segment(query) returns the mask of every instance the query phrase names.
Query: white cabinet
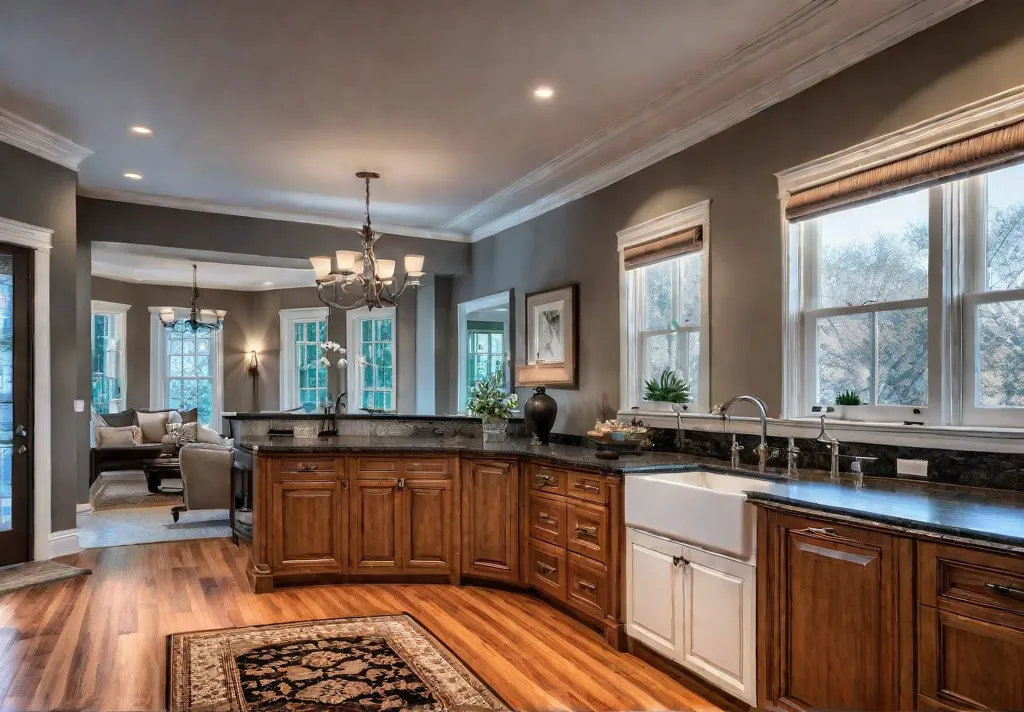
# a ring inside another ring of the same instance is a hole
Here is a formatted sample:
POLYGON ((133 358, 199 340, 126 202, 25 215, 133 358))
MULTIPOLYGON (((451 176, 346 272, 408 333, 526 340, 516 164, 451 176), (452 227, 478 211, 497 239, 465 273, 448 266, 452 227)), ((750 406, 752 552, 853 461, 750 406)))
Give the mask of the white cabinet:
POLYGON ((627 532, 627 634, 735 696, 756 705, 755 624, 755 568, 747 564, 630 528, 627 532))

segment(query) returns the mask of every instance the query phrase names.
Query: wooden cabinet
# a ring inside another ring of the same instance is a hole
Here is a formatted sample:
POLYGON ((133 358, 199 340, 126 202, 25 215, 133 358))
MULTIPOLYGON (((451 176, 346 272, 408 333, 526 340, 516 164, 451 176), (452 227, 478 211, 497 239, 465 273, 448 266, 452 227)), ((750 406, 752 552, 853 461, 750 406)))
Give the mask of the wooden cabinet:
POLYGON ((407 572, 426 571, 449 572, 451 568, 452 542, 452 481, 444 479, 406 480, 401 490, 400 522, 402 533, 402 569, 407 572))
POLYGON ((344 564, 342 521, 342 489, 337 479, 299 479, 280 474, 273 477, 269 510, 270 524, 268 541, 270 565, 278 572, 341 572, 344 564))
POLYGON ((462 574, 509 582, 519 581, 519 490, 516 464, 512 462, 473 460, 465 460, 462 467, 462 574))
POLYGON ((352 572, 365 572, 381 573, 398 570, 401 564, 400 537, 401 514, 398 502, 398 479, 388 479, 375 480, 356 480, 351 483, 350 490, 349 536, 351 553, 350 568, 352 572))
POLYGON ((768 707, 790 710, 831 709, 892 710, 913 708, 912 638, 901 625, 912 619, 912 550, 908 541, 872 530, 834 524, 772 511, 760 510, 758 547, 759 643, 761 702, 768 707))

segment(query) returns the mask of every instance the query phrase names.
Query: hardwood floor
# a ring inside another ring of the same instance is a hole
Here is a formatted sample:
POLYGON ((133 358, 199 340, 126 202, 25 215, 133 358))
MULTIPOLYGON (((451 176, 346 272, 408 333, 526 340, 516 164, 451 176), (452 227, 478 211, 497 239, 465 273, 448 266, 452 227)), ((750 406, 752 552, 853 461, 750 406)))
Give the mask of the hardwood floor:
POLYGON ((93 575, 0 596, 0 710, 44 709, 155 710, 164 708, 167 634, 173 632, 334 617, 409 612, 447 644, 511 705, 517 709, 632 710, 718 710, 711 703, 635 657, 608 649, 598 635, 531 596, 472 587, 433 585, 355 585, 300 588, 256 596, 250 593, 244 576, 244 552, 224 538, 88 550, 60 561, 91 568, 93 575))

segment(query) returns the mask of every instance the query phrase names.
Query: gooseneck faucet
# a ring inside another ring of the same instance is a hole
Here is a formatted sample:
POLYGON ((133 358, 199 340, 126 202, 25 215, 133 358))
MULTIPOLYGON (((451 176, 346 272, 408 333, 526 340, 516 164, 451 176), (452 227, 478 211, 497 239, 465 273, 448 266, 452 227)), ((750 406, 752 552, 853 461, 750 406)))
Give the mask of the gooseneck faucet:
MULTIPOLYGON (((745 401, 753 404, 758 410, 760 421, 760 444, 755 450, 758 454, 759 463, 758 467, 760 474, 765 472, 769 451, 767 445, 767 413, 765 403, 759 398, 749 395, 740 395, 730 399, 719 408, 721 417, 728 425, 731 415, 731 410, 738 402, 745 401)), ((743 448, 737 444, 734 436, 731 450, 733 467, 738 466, 738 453, 743 448)))
POLYGON ((831 458, 830 467, 830 476, 832 480, 837 480, 839 476, 839 443, 838 439, 827 434, 825 430, 825 424, 826 412, 822 412, 820 416, 820 431, 816 441, 823 443, 829 446, 831 458))

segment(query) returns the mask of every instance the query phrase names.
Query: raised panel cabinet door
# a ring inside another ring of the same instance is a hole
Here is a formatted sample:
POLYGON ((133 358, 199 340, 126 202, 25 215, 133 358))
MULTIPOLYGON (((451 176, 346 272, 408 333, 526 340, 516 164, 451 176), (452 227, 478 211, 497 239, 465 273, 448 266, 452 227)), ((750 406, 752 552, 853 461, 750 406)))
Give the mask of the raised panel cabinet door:
POLYGON ((683 578, 682 565, 685 547, 675 542, 630 528, 626 534, 626 628, 628 635, 669 658, 678 661, 682 659, 683 592, 683 578))
POLYGON ((510 582, 519 581, 519 487, 515 463, 503 462, 470 461, 462 482, 463 574, 510 582))
POLYGON ((926 702, 938 702, 937 706, 958 709, 1000 710, 1024 710, 1024 620, 1014 627, 973 618, 925 606, 919 606, 919 689, 926 702))
POLYGON ((756 602, 755 597, 755 567, 693 548, 687 548, 683 565, 684 617, 682 655, 680 661, 684 666, 750 704, 756 704, 755 635, 756 602))
POLYGON ((766 622, 774 637, 771 646, 769 696, 776 707, 796 710, 827 709, 890 710, 898 708, 900 659, 896 554, 893 537, 873 531, 818 522, 797 517, 778 515, 773 541, 765 544, 776 547, 771 595, 777 597, 771 621, 766 622))
POLYGON ((355 572, 385 573, 400 570, 400 545, 401 537, 397 479, 357 480, 351 483, 350 494, 350 571, 355 572))
POLYGON ((403 534, 402 561, 403 568, 409 571, 428 571, 446 573, 450 571, 452 554, 451 517, 452 493, 451 480, 408 480, 401 492, 401 514, 403 534))
POLYGON ((276 573, 339 571, 343 568, 343 558, 341 484, 335 480, 311 481, 283 481, 273 481, 270 512, 269 543, 272 570, 276 573))

